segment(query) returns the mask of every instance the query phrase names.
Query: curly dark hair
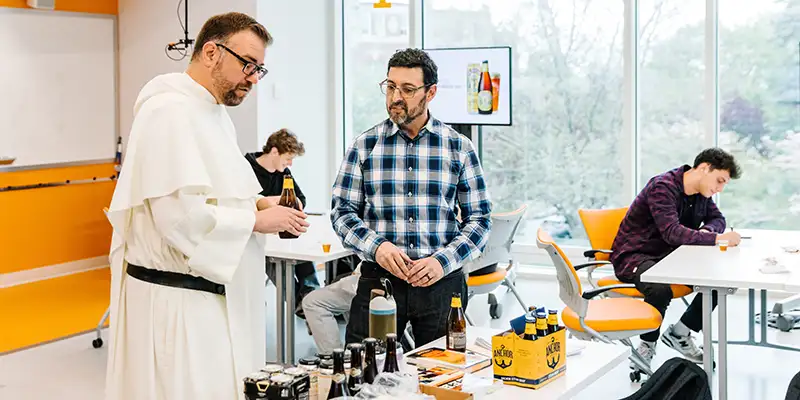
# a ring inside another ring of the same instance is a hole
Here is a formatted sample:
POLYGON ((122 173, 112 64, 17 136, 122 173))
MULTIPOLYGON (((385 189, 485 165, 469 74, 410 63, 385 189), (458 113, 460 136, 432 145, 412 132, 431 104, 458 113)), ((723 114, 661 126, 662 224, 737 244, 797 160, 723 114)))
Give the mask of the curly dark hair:
POLYGON ((277 131, 270 135, 266 143, 262 149, 263 153, 269 153, 273 147, 277 149, 279 154, 281 155, 289 153, 298 156, 304 155, 305 151, 303 143, 299 141, 296 135, 287 129, 284 128, 277 131))
POLYGON ((741 168, 736 161, 733 156, 720 148, 707 148, 697 155, 694 161, 694 169, 701 165, 700 164, 705 163, 709 164, 711 170, 723 170, 728 171, 732 179, 739 179, 742 173, 741 168))
POLYGON ((388 63, 387 73, 392 67, 409 68, 421 68, 423 72, 423 81, 426 88, 438 83, 438 69, 436 65, 426 52, 420 49, 412 48, 396 51, 388 63))

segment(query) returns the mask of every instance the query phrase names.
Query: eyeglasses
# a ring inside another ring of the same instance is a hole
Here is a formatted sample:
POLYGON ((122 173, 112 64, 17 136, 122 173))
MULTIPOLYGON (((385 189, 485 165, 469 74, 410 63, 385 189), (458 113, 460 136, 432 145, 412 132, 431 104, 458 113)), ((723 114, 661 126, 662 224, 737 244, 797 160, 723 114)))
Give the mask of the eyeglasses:
POLYGON ((401 96, 405 99, 410 99, 415 95, 417 91, 431 85, 423 85, 418 87, 406 86, 399 87, 394 84, 385 80, 378 84, 380 85, 381 91, 384 95, 393 96, 395 91, 399 89, 401 96))
POLYGON ((258 80, 262 79, 269 72, 264 66, 257 65, 245 59, 224 45, 217 43, 215 43, 217 46, 222 48, 239 60, 243 65, 242 71, 246 76, 250 76, 258 72, 258 80))

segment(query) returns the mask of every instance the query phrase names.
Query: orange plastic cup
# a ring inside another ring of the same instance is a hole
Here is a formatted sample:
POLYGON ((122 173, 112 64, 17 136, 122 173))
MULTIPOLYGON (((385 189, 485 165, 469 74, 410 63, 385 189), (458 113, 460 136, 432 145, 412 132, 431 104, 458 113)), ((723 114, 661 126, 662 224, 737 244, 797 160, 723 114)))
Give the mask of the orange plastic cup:
POLYGON ((718 243, 718 245, 720 249, 720 251, 724 251, 723 252, 727 251, 729 244, 727 240, 720 240, 718 243))
POLYGON ((331 248, 331 244, 330 244, 324 243, 326 244, 322 244, 322 248, 324 253, 329 253, 331 248))

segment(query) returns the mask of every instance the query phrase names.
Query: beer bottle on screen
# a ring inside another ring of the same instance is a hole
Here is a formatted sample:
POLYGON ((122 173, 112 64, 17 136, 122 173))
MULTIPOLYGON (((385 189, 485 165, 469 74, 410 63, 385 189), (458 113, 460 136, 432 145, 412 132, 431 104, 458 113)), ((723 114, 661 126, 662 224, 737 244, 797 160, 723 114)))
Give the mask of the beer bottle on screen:
POLYGON ((394 333, 386 333, 386 355, 382 372, 391 373, 399 372, 399 366, 397 356, 397 335, 394 333))
POLYGON ((489 69, 488 60, 484 60, 481 65, 481 72, 478 90, 478 108, 479 114, 491 114, 492 112, 493 90, 491 77, 489 73, 489 69))
POLYGON ((465 352, 467 343, 466 320, 462 306, 460 293, 454 293, 451 300, 451 307, 447 321, 447 326, 446 349, 455 351, 465 352))
POLYGON ((331 380, 331 384, 327 398, 330 399, 346 396, 350 397, 350 394, 346 378, 344 364, 345 364, 344 349, 338 348, 333 350, 333 374, 331 380))
MULTIPOLYGON (((278 205, 290 208, 300 209, 294 189, 294 185, 293 178, 288 174, 284 175, 283 190, 278 205)), ((281 231, 278 236, 282 239, 295 239, 299 237, 286 231, 281 231)))

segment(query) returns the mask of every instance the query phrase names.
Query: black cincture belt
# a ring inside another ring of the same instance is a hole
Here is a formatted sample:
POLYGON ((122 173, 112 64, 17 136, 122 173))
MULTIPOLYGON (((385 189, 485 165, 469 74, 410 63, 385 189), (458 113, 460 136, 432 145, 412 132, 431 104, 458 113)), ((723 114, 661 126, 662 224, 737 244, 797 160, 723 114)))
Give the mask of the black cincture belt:
POLYGON ((208 280, 204 278, 185 274, 151 269, 129 263, 127 267, 127 274, 135 278, 150 283, 179 288, 197 290, 225 296, 225 286, 208 280))

